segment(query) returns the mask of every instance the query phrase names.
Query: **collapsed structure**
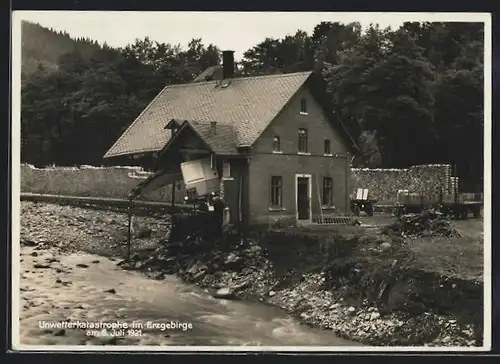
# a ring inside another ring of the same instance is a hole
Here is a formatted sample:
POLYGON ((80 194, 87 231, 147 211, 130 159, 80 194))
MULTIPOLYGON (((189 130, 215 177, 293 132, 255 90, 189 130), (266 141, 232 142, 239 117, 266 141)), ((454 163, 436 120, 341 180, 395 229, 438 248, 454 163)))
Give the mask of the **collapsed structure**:
POLYGON ((312 72, 304 72, 251 77, 234 78, 234 51, 223 51, 223 66, 212 67, 191 83, 166 86, 141 113, 103 157, 109 159, 142 153, 155 153, 157 173, 138 188, 151 188, 181 182, 186 184, 187 199, 196 199, 216 195, 225 200, 231 224, 251 224, 279 220, 293 222, 312 222, 315 216, 334 214, 348 214, 350 209, 349 195, 350 169, 352 157, 358 150, 353 140, 340 120, 326 110, 312 87, 314 82, 312 72))

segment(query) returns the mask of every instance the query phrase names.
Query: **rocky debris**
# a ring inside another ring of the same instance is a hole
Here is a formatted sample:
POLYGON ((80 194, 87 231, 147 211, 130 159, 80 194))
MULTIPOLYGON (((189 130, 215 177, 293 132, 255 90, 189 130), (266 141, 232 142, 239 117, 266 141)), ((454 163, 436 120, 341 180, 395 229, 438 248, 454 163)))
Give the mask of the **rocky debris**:
POLYGON ((105 292, 113 294, 116 294, 116 290, 112 288, 107 290, 103 291, 105 292))
POLYGON ((221 288, 211 294, 215 298, 230 299, 234 298, 234 292, 231 288, 227 287, 223 287, 225 288, 221 288))
POLYGON ((65 329, 61 329, 57 331, 54 334, 54 336, 64 336, 66 333, 65 329))
POLYGON ((90 267, 86 264, 80 263, 76 265, 78 268, 86 268, 90 267))
POLYGON ((460 235, 458 231, 452 227, 450 219, 437 211, 431 210, 426 210, 418 214, 409 214, 403 215, 398 218, 398 221, 385 227, 382 231, 386 234, 392 234, 410 237, 459 237, 460 235))
POLYGON ((352 306, 346 302, 339 291, 326 291, 321 289, 317 290, 315 282, 322 279, 320 274, 308 274, 299 285, 280 290, 274 297, 269 298, 269 302, 285 309, 305 323, 331 330, 338 336, 372 345, 420 346, 427 342, 426 346, 468 346, 477 345, 470 325, 447 324, 447 322, 456 320, 429 312, 415 317, 409 313, 398 312, 382 315, 377 307, 372 307, 367 300, 363 300, 357 307, 352 306), (460 327, 470 327, 468 331, 460 327))
POLYGON ((41 269, 45 269, 50 268, 52 267, 48 264, 45 264, 37 263, 33 265, 34 268, 41 269))
POLYGON ((134 229, 132 229, 132 234, 134 234, 134 237, 139 238, 150 238, 153 232, 151 228, 142 226, 144 227, 138 227, 134 229))
MULTIPOLYGON (((107 211, 87 209, 79 207, 21 201, 20 241, 22 246, 32 247, 36 250, 54 249, 56 253, 74 253, 85 252, 107 256, 124 256, 127 251, 127 234, 128 218, 127 214, 107 211)), ((149 216, 147 217, 136 217, 135 229, 140 232, 139 237, 133 235, 132 244, 132 251, 151 244, 151 239, 161 235, 165 235, 169 230, 169 216, 160 217, 149 216), (151 233, 145 233, 150 229, 151 233)))
POLYGON ((37 245, 37 243, 35 241, 28 239, 25 237, 21 237, 21 238, 20 242, 21 246, 30 247, 36 247, 37 245))
POLYGON ((106 345, 117 345, 118 343, 118 337, 112 337, 114 338, 110 338, 106 343, 106 345))
POLYGON ((101 262, 98 260, 94 260, 93 259, 92 264, 98 264, 101 262))

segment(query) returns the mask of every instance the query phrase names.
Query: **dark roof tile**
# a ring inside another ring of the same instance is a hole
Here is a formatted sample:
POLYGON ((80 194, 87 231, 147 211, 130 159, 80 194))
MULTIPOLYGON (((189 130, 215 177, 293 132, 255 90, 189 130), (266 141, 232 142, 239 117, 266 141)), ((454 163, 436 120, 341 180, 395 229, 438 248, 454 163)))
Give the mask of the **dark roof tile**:
POLYGON ((251 146, 269 124, 310 76, 311 72, 296 73, 240 78, 231 79, 228 87, 221 87, 214 81, 191 83, 179 85, 172 85, 165 87, 135 120, 104 156, 105 158, 122 155, 147 152, 156 152, 163 148, 170 137, 170 130, 164 128, 171 119, 192 120, 199 122, 217 121, 220 125, 233 125, 238 146, 251 146))
POLYGON ((212 126, 210 122, 188 121, 188 122, 192 127, 212 149, 216 154, 225 155, 234 155, 238 154, 237 148, 238 146, 238 142, 236 132, 234 126, 226 124, 216 123, 215 130, 212 130, 212 126))

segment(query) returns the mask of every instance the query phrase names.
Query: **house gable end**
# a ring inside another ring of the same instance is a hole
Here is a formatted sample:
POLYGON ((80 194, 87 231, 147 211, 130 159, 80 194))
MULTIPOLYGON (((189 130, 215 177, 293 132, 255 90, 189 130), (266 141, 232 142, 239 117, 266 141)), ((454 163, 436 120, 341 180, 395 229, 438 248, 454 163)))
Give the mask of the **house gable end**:
POLYGON ((167 143, 160 153, 160 157, 170 150, 188 149, 193 150, 205 150, 208 152, 212 152, 211 148, 206 142, 187 121, 185 121, 167 143))
POLYGON ((273 139, 275 136, 279 137, 281 150, 283 154, 298 154, 298 129, 307 129, 308 148, 308 152, 314 155, 324 155, 324 140, 330 140, 331 154, 348 152, 349 148, 343 135, 327 116, 323 108, 310 91, 305 83, 294 95, 276 117, 262 133, 252 146, 252 153, 273 153, 273 139), (307 113, 301 112, 304 99, 307 110, 307 113))

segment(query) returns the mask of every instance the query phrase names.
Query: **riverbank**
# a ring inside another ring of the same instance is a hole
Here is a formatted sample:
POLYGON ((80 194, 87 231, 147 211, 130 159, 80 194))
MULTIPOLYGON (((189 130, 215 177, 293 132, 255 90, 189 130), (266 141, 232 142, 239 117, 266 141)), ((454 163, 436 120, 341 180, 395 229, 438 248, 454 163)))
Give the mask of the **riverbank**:
MULTIPOLYGON (((359 231, 353 227, 351 232, 335 232, 331 226, 328 231, 316 232, 270 230, 250 237, 233 236, 212 245, 196 242, 178 244, 140 251, 121 263, 122 268, 140 270, 157 279, 161 279, 165 273, 178 275, 188 282, 210 290, 218 298, 257 300, 280 307, 307 324, 331 330, 338 336, 370 345, 385 346, 482 346, 482 281, 445 273, 428 271, 425 266, 418 266, 418 258, 412 248, 414 244, 431 244, 424 241, 411 241, 359 231)), ((449 239, 435 239, 432 244, 450 245, 457 243, 449 239)))
MULTIPOLYGON (((283 308, 303 322, 313 326, 331 330, 338 336, 371 345, 391 345, 467 346, 482 345, 482 260, 471 263, 470 256, 482 257, 482 244, 476 237, 464 236, 460 240, 443 238, 429 239, 403 239, 391 236, 384 236, 375 228, 344 227, 337 229, 330 227, 324 231, 310 230, 268 230, 245 238, 235 235, 213 245, 192 241, 169 246, 162 242, 162 237, 169 231, 164 222, 150 219, 141 221, 150 231, 149 237, 134 238, 132 260, 120 263, 121 268, 139 270, 160 281, 170 274, 177 274, 184 280, 225 297, 258 301, 283 308), (450 251, 455 252, 460 245, 460 254, 451 257, 450 251)), ((111 256, 124 256, 125 248, 126 217, 122 215, 61 206, 28 203, 22 202, 21 239, 23 245, 35 240, 38 247, 55 243, 60 251, 82 251, 111 256)))

